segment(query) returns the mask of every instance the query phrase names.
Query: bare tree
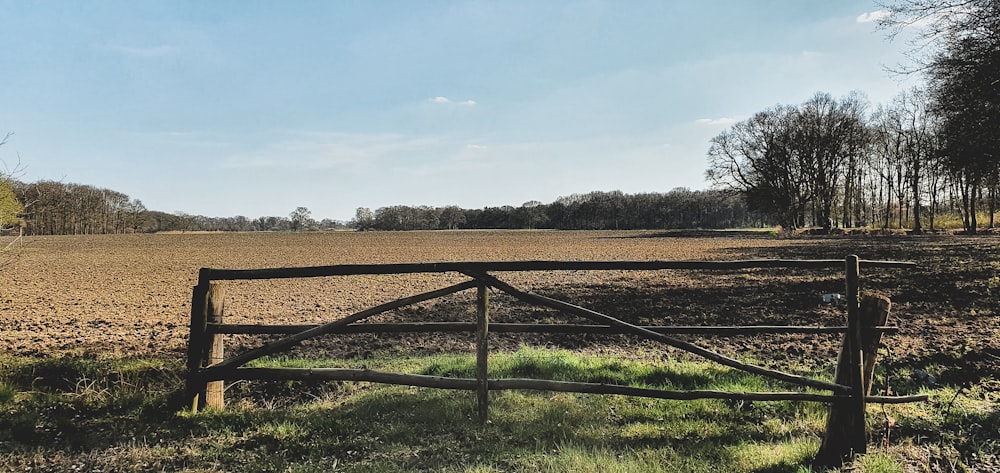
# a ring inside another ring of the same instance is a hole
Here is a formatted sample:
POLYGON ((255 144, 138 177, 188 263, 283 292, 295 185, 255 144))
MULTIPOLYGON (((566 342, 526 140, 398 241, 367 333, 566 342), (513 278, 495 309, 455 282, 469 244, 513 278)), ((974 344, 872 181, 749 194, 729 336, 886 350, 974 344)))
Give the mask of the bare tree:
POLYGON ((312 229, 317 226, 316 222, 312 219, 310 210, 305 207, 297 207, 289 216, 292 231, 299 231, 312 229))
POLYGON ((716 185, 741 192, 746 198, 750 208, 766 212, 781 226, 792 229, 804 226, 804 215, 810 198, 805 171, 793 144, 792 128, 797 112, 796 107, 778 106, 758 113, 749 119, 740 122, 711 140, 711 146, 708 152, 709 166, 706 175, 716 185))
POLYGON ((375 222, 375 215, 369 208, 363 207, 358 207, 356 211, 355 219, 350 223, 354 228, 361 231, 364 231, 372 229, 375 222))
MULTIPOLYGON (((14 177, 23 170, 19 162, 10 170, 4 162, 0 161, 0 234, 6 234, 17 230, 14 240, 4 245, 0 245, 0 251, 6 253, 10 251, 16 243, 20 242, 23 234, 22 214, 24 210, 23 204, 17 197, 14 191, 14 177)), ((7 133, 0 141, 0 146, 5 145, 12 133, 7 133)), ((0 261, 1 266, 4 261, 0 261)))

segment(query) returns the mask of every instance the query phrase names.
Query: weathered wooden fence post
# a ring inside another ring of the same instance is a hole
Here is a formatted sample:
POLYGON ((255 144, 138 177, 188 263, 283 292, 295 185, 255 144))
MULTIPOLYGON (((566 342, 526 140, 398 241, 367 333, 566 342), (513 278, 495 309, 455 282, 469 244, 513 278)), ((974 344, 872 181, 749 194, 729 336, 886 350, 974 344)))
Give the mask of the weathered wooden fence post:
POLYGON ((187 360, 187 373, 185 393, 185 400, 190 403, 192 412, 197 412, 204 399, 205 383, 199 378, 199 373, 202 363, 207 335, 209 278, 209 272, 206 268, 202 268, 199 273, 198 284, 193 288, 187 360))
POLYGON ((191 404, 192 411, 196 412, 201 408, 224 409, 224 381, 205 382, 199 374, 201 368, 222 361, 224 356, 223 335, 208 332, 208 323, 221 324, 223 320, 224 304, 224 290, 221 284, 211 282, 207 269, 202 269, 199 275, 199 282, 193 289, 187 366, 186 397, 191 404))
POLYGON ((882 330, 874 330, 873 327, 887 326, 891 308, 891 301, 887 296, 869 294, 862 297, 861 302, 861 308, 862 344, 864 360, 864 373, 863 380, 865 384, 864 393, 870 396, 874 377, 874 368, 877 362, 877 353, 883 334, 882 330))
POLYGON ((477 363, 476 367, 478 410, 479 420, 481 424, 485 425, 488 419, 488 402, 489 398, 488 363, 488 287, 485 282, 480 281, 477 290, 477 363))
POLYGON ((849 384, 852 388, 850 413, 851 411, 850 442, 853 451, 858 454, 866 454, 867 437, 865 417, 866 406, 864 386, 864 367, 865 363, 862 346, 863 337, 860 316, 860 288, 859 275, 860 271, 859 256, 850 254, 846 259, 846 271, 847 325, 847 336, 850 353, 850 380, 849 384))
POLYGON ((848 328, 839 357, 834 383, 852 386, 850 400, 831 403, 824 438, 815 462, 820 465, 839 465, 853 454, 862 454, 866 452, 867 442, 865 411, 865 396, 870 395, 877 350, 883 333, 873 328, 887 324, 891 303, 888 297, 869 295, 860 300, 859 281, 859 259, 852 254, 846 260, 846 284, 848 308, 848 328))
MULTIPOLYGON (((207 297, 207 324, 223 324, 225 286, 218 283, 212 282, 209 286, 207 297)), ((224 335, 212 332, 208 332, 206 336, 205 346, 207 350, 204 359, 204 366, 208 366, 224 361, 224 335)), ((224 381, 219 380, 208 382, 205 387, 205 408, 220 410, 224 410, 224 381)))

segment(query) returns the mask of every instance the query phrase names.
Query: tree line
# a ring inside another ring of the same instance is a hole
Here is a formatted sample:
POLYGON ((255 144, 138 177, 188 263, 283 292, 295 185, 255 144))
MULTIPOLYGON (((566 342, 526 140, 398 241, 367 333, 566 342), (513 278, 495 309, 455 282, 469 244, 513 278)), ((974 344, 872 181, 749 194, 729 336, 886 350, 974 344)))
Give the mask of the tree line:
POLYGON ((666 193, 627 194, 620 191, 593 192, 562 197, 548 204, 533 200, 517 207, 505 206, 464 209, 457 206, 442 207, 395 205, 376 209, 358 208, 354 219, 348 222, 329 219, 314 220, 307 207, 299 207, 287 216, 235 217, 210 217, 179 212, 171 213, 147 209, 141 201, 120 192, 86 185, 44 180, 33 183, 12 182, 13 194, 17 201, 27 203, 19 215, 20 224, 27 235, 68 235, 208 231, 234 232, 271 231, 316 231, 346 229, 395 231, 406 230, 487 229, 566 229, 608 230, 705 228, 709 229, 766 226, 770 223, 763 214, 749 210, 742 198, 735 193, 719 190, 694 191, 679 187, 666 193))
POLYGON ((132 199, 120 192, 79 184, 70 184, 54 181, 44 180, 28 184, 17 182, 14 186, 14 192, 18 199, 25 204, 22 216, 22 225, 28 234, 37 235, 76 234, 107 234, 143 231, 147 210, 140 200, 132 199))
MULTIPOLYGON (((26 235, 74 235, 206 231, 297 231, 345 229, 345 223, 328 219, 315 221, 306 207, 299 207, 287 216, 263 216, 252 219, 244 216, 226 217, 210 217, 179 212, 171 213, 147 209, 141 200, 133 199, 121 192, 87 185, 46 180, 30 183, 25 183, 9 179, 12 202, 17 203, 16 212, 6 212, 1 215, 13 214, 16 218, 4 218, 3 223, 8 227, 20 226, 26 235)), ((0 185, 0 203, 3 196, 3 187, 0 185)))
POLYGON ((306 207, 298 207, 287 216, 262 216, 254 218, 249 218, 241 215, 232 217, 210 217, 179 212, 173 214, 157 211, 151 211, 147 213, 149 220, 145 227, 145 232, 173 232, 196 231, 229 232, 275 232, 336 230, 348 228, 345 222, 326 218, 318 221, 312 218, 311 213, 306 207))
POLYGON ((530 201, 518 206, 485 207, 481 209, 465 209, 455 206, 440 207, 395 205, 375 209, 359 208, 349 225, 360 230, 389 230, 494 229, 559 229, 612 230, 706 228, 710 229, 744 227, 766 225, 767 221, 759 213, 751 212, 737 194, 720 190, 692 191, 685 188, 678 188, 666 193, 650 193, 626 194, 620 191, 603 192, 599 191, 562 197, 547 205, 538 201, 530 201))

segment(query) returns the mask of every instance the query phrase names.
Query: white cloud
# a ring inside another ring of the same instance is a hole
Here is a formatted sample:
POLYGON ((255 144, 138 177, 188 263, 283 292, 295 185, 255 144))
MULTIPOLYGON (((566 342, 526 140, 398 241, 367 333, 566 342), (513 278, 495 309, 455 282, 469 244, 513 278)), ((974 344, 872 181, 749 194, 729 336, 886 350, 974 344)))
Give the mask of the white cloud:
POLYGON ((179 52, 179 48, 171 46, 139 47, 120 45, 106 44, 99 47, 102 49, 116 53, 136 57, 143 57, 147 58, 160 57, 175 54, 179 52))
POLYGON ((867 23, 876 22, 885 18, 891 15, 891 12, 887 10, 876 10, 878 11, 866 12, 860 15, 856 19, 856 23, 867 23))
POLYGON ((477 102, 473 100, 468 100, 456 102, 447 97, 441 96, 437 96, 433 98, 432 97, 431 102, 441 104, 452 104, 464 106, 473 106, 477 105, 477 102))
POLYGON ((486 150, 488 146, 477 144, 468 144, 464 147, 469 150, 486 150))
POLYGON ((738 119, 731 117, 722 117, 720 118, 703 118, 695 120, 695 124, 696 123, 700 125, 713 126, 727 126, 736 123, 738 119))

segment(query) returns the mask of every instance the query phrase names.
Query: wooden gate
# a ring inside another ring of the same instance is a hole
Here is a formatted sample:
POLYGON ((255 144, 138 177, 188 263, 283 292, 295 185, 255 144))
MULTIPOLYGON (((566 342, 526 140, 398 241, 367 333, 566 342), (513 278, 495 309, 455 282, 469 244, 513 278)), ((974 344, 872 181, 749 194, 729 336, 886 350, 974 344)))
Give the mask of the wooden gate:
POLYGON ((882 334, 896 330, 885 326, 891 305, 887 297, 860 297, 860 268, 908 268, 914 263, 887 261, 863 261, 853 255, 841 260, 644 261, 563 261, 463 262, 360 265, 234 270, 204 268, 200 271, 198 285, 193 288, 186 394, 194 411, 203 408, 223 409, 223 382, 235 380, 326 380, 363 381, 435 388, 468 390, 477 392, 479 420, 485 424, 488 415, 489 391, 519 389, 623 395, 682 400, 709 398, 736 400, 804 400, 831 404, 827 427, 817 461, 824 464, 835 464, 851 454, 866 452, 865 412, 867 403, 901 403, 927 400, 925 396, 870 396, 875 358, 882 334), (587 308, 515 288, 493 274, 502 272, 571 271, 743 270, 757 268, 844 269, 847 307, 846 326, 831 327, 750 326, 712 327, 638 326, 587 308), (660 390, 627 386, 534 379, 488 379, 489 332, 507 332, 631 334, 641 338, 660 342, 735 369, 796 385, 831 392, 827 394, 796 392, 739 393, 733 392, 660 390), (317 325, 233 325, 224 323, 224 287, 219 281, 395 274, 411 273, 461 273, 471 278, 458 284, 385 303, 328 323, 317 325), (253 368, 244 366, 250 361, 289 349, 306 340, 331 333, 428 332, 476 332, 476 378, 465 379, 342 368, 253 368), (805 377, 743 362, 673 336, 682 333, 727 335, 757 333, 846 333, 833 382, 805 377), (378 314, 473 288, 476 292, 476 321, 464 323, 447 322, 380 324, 356 324, 378 314), (491 287, 524 302, 559 310, 592 321, 594 325, 539 324, 489 324, 489 291, 491 287), (223 338, 225 334, 285 334, 282 338, 228 359, 224 357, 223 338))

